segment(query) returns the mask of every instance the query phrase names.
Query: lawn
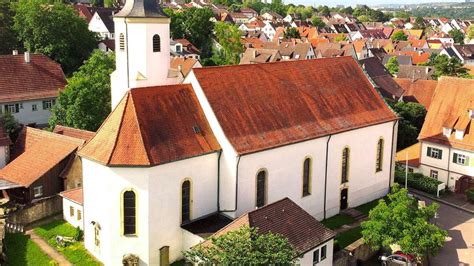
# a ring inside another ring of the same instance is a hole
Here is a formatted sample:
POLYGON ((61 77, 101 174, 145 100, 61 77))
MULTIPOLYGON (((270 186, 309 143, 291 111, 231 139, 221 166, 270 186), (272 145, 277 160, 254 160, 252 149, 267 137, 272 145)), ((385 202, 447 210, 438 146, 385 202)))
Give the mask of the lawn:
POLYGON ((355 219, 352 217, 348 215, 344 214, 338 214, 330 218, 326 219, 322 221, 323 224, 330 229, 335 229, 347 224, 351 224, 351 223, 355 222, 355 219))
POLYGON ((7 249, 6 254, 8 261, 8 265, 13 266, 25 266, 50 265, 56 265, 58 264, 54 261, 40 249, 40 247, 35 243, 27 236, 20 233, 6 233, 5 238, 5 244, 7 249))
MULTIPOLYGON (((364 204, 357 207, 355 207, 355 209, 367 215, 369 215, 370 210, 371 210, 377 206, 380 199, 376 199, 377 200, 374 200, 364 204)), ((382 198, 381 199, 386 199, 384 198, 386 197, 382 198)))
POLYGON ((343 249, 357 240, 362 237, 361 230, 362 232, 362 228, 359 226, 339 234, 335 237, 335 241, 337 242, 339 249, 343 249))
POLYGON ((74 237, 76 230, 73 226, 64 221, 53 221, 53 222, 38 227, 34 229, 37 234, 41 237, 45 239, 49 244, 63 254, 66 259, 70 262, 75 265, 103 265, 97 261, 88 253, 83 244, 83 242, 76 242, 66 247, 61 247, 57 246, 55 238, 58 235, 70 237, 74 237))

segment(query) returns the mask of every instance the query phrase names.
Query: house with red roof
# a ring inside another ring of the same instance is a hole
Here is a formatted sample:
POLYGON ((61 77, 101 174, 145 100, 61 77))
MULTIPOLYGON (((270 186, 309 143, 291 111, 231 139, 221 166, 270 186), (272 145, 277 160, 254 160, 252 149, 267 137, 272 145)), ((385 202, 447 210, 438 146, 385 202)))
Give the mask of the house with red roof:
POLYGON ((83 208, 83 187, 79 187, 68 190, 64 191, 59 194, 62 198, 63 204, 63 219, 73 226, 77 228, 84 229, 83 208))
POLYGON ((41 54, 31 54, 28 52, 20 56, 15 50, 13 55, 0 55, 0 113, 10 112, 20 123, 27 125, 46 126, 51 114, 51 109, 54 104, 59 92, 65 88, 67 82, 63 71, 60 65, 46 56, 41 54))

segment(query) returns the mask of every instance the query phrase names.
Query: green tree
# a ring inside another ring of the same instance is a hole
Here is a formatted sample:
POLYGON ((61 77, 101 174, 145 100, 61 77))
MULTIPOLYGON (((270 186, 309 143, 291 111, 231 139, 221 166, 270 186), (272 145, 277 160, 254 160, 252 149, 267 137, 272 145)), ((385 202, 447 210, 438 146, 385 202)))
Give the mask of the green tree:
POLYGON ((63 92, 61 92, 52 109, 52 113, 49 122, 51 128, 58 124, 92 131, 96 131, 110 112, 111 108, 110 79, 110 75, 115 68, 115 64, 114 55, 105 53, 99 50, 95 50, 87 61, 73 75, 68 81, 68 84, 63 92))
POLYGON ((434 60, 430 60, 429 65, 435 66, 435 71, 433 77, 436 79, 442 76, 451 76, 467 78, 471 78, 470 74, 468 69, 463 66, 461 62, 458 58, 454 57, 449 58, 448 56, 444 55, 437 55, 434 60))
POLYGON ((290 39, 292 38, 297 39, 301 38, 300 34, 297 28, 292 27, 288 27, 284 32, 284 38, 286 39, 290 39))
POLYGON ((394 41, 407 41, 408 37, 402 30, 398 30, 400 31, 397 31, 391 35, 391 39, 394 41))
POLYGON ((235 25, 222 22, 217 22, 214 28, 216 39, 216 41, 220 44, 221 48, 215 51, 212 59, 216 65, 233 65, 239 63, 240 55, 245 50, 241 42, 241 33, 237 26, 235 25))
POLYGON ((395 75, 399 72, 399 63, 396 56, 392 56, 387 62, 385 66, 390 73, 390 74, 395 75))
POLYGON ((319 6, 317 9, 320 14, 320 15, 325 16, 329 16, 330 14, 330 10, 328 6, 319 6))
POLYGON ((390 103, 393 110, 397 113, 400 118, 399 122, 397 140, 397 150, 400 150, 416 143, 418 135, 421 130, 426 114, 426 110, 422 104, 410 102, 409 103, 403 102, 398 102, 396 103, 390 103))
POLYGON ((455 43, 462 44, 464 44, 464 40, 465 36, 464 35, 461 31, 457 29, 454 29, 450 31, 449 34, 453 39, 455 43))
POLYGON ((412 254, 420 258, 429 253, 436 255, 443 246, 447 235, 446 231, 431 223, 430 220, 434 217, 438 207, 436 203, 420 208, 418 207, 417 200, 409 196, 407 189, 400 189, 399 185, 395 184, 392 188, 392 192, 388 196, 387 202, 380 200, 377 206, 369 212, 369 220, 362 223, 362 233, 364 241, 374 249, 385 248, 390 248, 390 245, 395 244, 399 245, 402 252, 412 254))
POLYGON ((467 30, 467 36, 469 40, 470 40, 474 39, 474 25, 470 25, 467 30))
POLYGON ((365 15, 361 15, 357 17, 357 21, 358 20, 361 22, 368 22, 371 20, 365 15))
POLYGON ((17 39, 16 35, 13 29, 14 19, 13 21, 14 14, 14 10, 10 1, 8 0, 0 0, 0 54, 11 54, 13 49, 19 49, 18 45, 19 43, 17 39))
POLYGON ((18 3, 14 20, 14 28, 17 33, 19 38, 24 44, 27 49, 36 53, 43 53, 61 64, 64 71, 68 75, 77 69, 90 54, 96 46, 96 35, 88 30, 88 26, 85 20, 79 17, 72 7, 68 5, 56 2, 48 5, 46 0, 25 0, 18 3))
POLYGON ((347 41, 347 38, 345 34, 341 33, 339 34, 334 38, 334 42, 340 42, 347 41))
POLYGON ((416 29, 425 29, 425 25, 423 17, 417 16, 419 17, 416 17, 414 25, 415 30, 416 29))
POLYGON ((292 246, 285 237, 270 232, 265 234, 259 234, 258 229, 243 226, 238 229, 231 231, 219 236, 210 238, 211 245, 199 245, 184 253, 185 258, 192 262, 213 265, 288 265, 294 263, 297 255, 292 246))
POLYGON ((8 112, 4 112, 3 114, 0 114, 0 118, 3 122, 3 126, 6 133, 10 138, 11 142, 15 142, 22 128, 22 127, 12 114, 8 112))
POLYGON ((315 15, 314 15, 311 20, 313 26, 319 28, 324 28, 326 25, 322 20, 321 18, 315 15))

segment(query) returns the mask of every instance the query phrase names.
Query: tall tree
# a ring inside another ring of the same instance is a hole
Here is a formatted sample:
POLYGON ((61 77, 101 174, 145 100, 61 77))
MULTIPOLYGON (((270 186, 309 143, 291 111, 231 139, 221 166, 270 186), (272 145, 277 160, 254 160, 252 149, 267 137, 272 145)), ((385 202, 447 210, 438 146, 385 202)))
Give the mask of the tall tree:
POLYGON ((436 203, 420 208, 418 207, 417 200, 409 196, 407 189, 400 189, 399 185, 395 184, 392 188, 392 192, 388 196, 387 204, 384 200, 380 200, 377 206, 369 212, 369 220, 362 223, 362 233, 364 241, 369 245, 375 249, 384 248, 390 248, 391 245, 396 244, 400 246, 402 252, 406 253, 413 254, 420 258, 429 253, 435 256, 444 245, 447 232, 441 229, 434 224, 430 223, 430 219, 434 217, 438 207, 436 203))
POLYGON ((474 39, 474 25, 470 25, 467 30, 467 36, 469 40, 470 40, 474 39))
POLYGON ((430 60, 429 65, 435 66, 435 71, 433 77, 436 79, 442 76, 451 76, 467 78, 471 78, 471 76, 468 69, 464 67, 460 60, 458 58, 454 57, 449 58, 448 56, 444 55, 437 55, 434 60, 430 60))
POLYGON ((63 92, 61 92, 52 109, 52 113, 49 122, 51 128, 58 124, 92 131, 96 131, 110 112, 111 108, 111 98, 110 75, 115 68, 114 54, 107 54, 99 50, 95 50, 90 57, 68 81, 68 84, 63 92))
POLYGON ((3 114, 0 114, 0 120, 2 120, 4 129, 6 133, 10 138, 11 142, 15 142, 22 128, 22 127, 12 114, 8 112, 4 112, 3 114))
POLYGON ((11 54, 13 49, 19 49, 18 45, 19 43, 17 39, 16 34, 13 29, 14 20, 13 22, 14 11, 11 1, 7 0, 0 0, 0 54, 11 54))
POLYGON ((210 238, 211 245, 199 245, 184 253, 187 260, 197 263, 203 263, 206 265, 289 265, 293 264, 297 255, 292 246, 287 239, 280 235, 271 233, 259 234, 257 229, 243 226, 237 230, 230 231, 220 236, 210 238))
POLYGON ((14 28, 17 33, 19 38, 24 44, 25 48, 33 52, 45 54, 54 60, 60 63, 67 76, 77 69, 90 54, 96 46, 96 35, 89 31, 86 21, 78 16, 71 6, 58 2, 51 4, 44 0, 25 0, 19 2, 16 9, 16 14, 14 18, 14 28))
POLYGON ((313 26, 319 28, 324 28, 326 25, 322 20, 321 18, 315 15, 314 15, 311 20, 313 26))
POLYGON ((215 51, 212 59, 216 65, 233 65, 239 63, 240 55, 244 50, 244 48, 241 42, 241 33, 237 26, 232 24, 228 24, 223 22, 217 22, 214 28, 216 40, 221 46, 220 50, 215 51))
POLYGON ((450 31, 449 34, 453 39, 455 43, 460 44, 464 44, 464 40, 465 36, 464 35, 461 31, 457 29, 454 29, 450 31))
POLYGON ((385 66, 390 73, 390 74, 395 75, 399 72, 399 63, 396 56, 392 56, 387 62, 385 66))
POLYGON ((301 38, 300 34, 297 28, 292 27, 288 27, 284 32, 284 38, 287 39, 293 39, 291 38, 297 39, 301 38))

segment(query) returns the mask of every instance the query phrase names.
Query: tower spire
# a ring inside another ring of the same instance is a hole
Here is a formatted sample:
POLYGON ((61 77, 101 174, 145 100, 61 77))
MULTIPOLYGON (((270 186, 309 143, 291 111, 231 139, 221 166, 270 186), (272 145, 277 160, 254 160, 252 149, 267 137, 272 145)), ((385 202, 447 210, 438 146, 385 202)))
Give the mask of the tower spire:
POLYGON ((127 0, 123 9, 113 17, 120 17, 141 18, 169 18, 164 12, 159 4, 154 0, 127 0))

